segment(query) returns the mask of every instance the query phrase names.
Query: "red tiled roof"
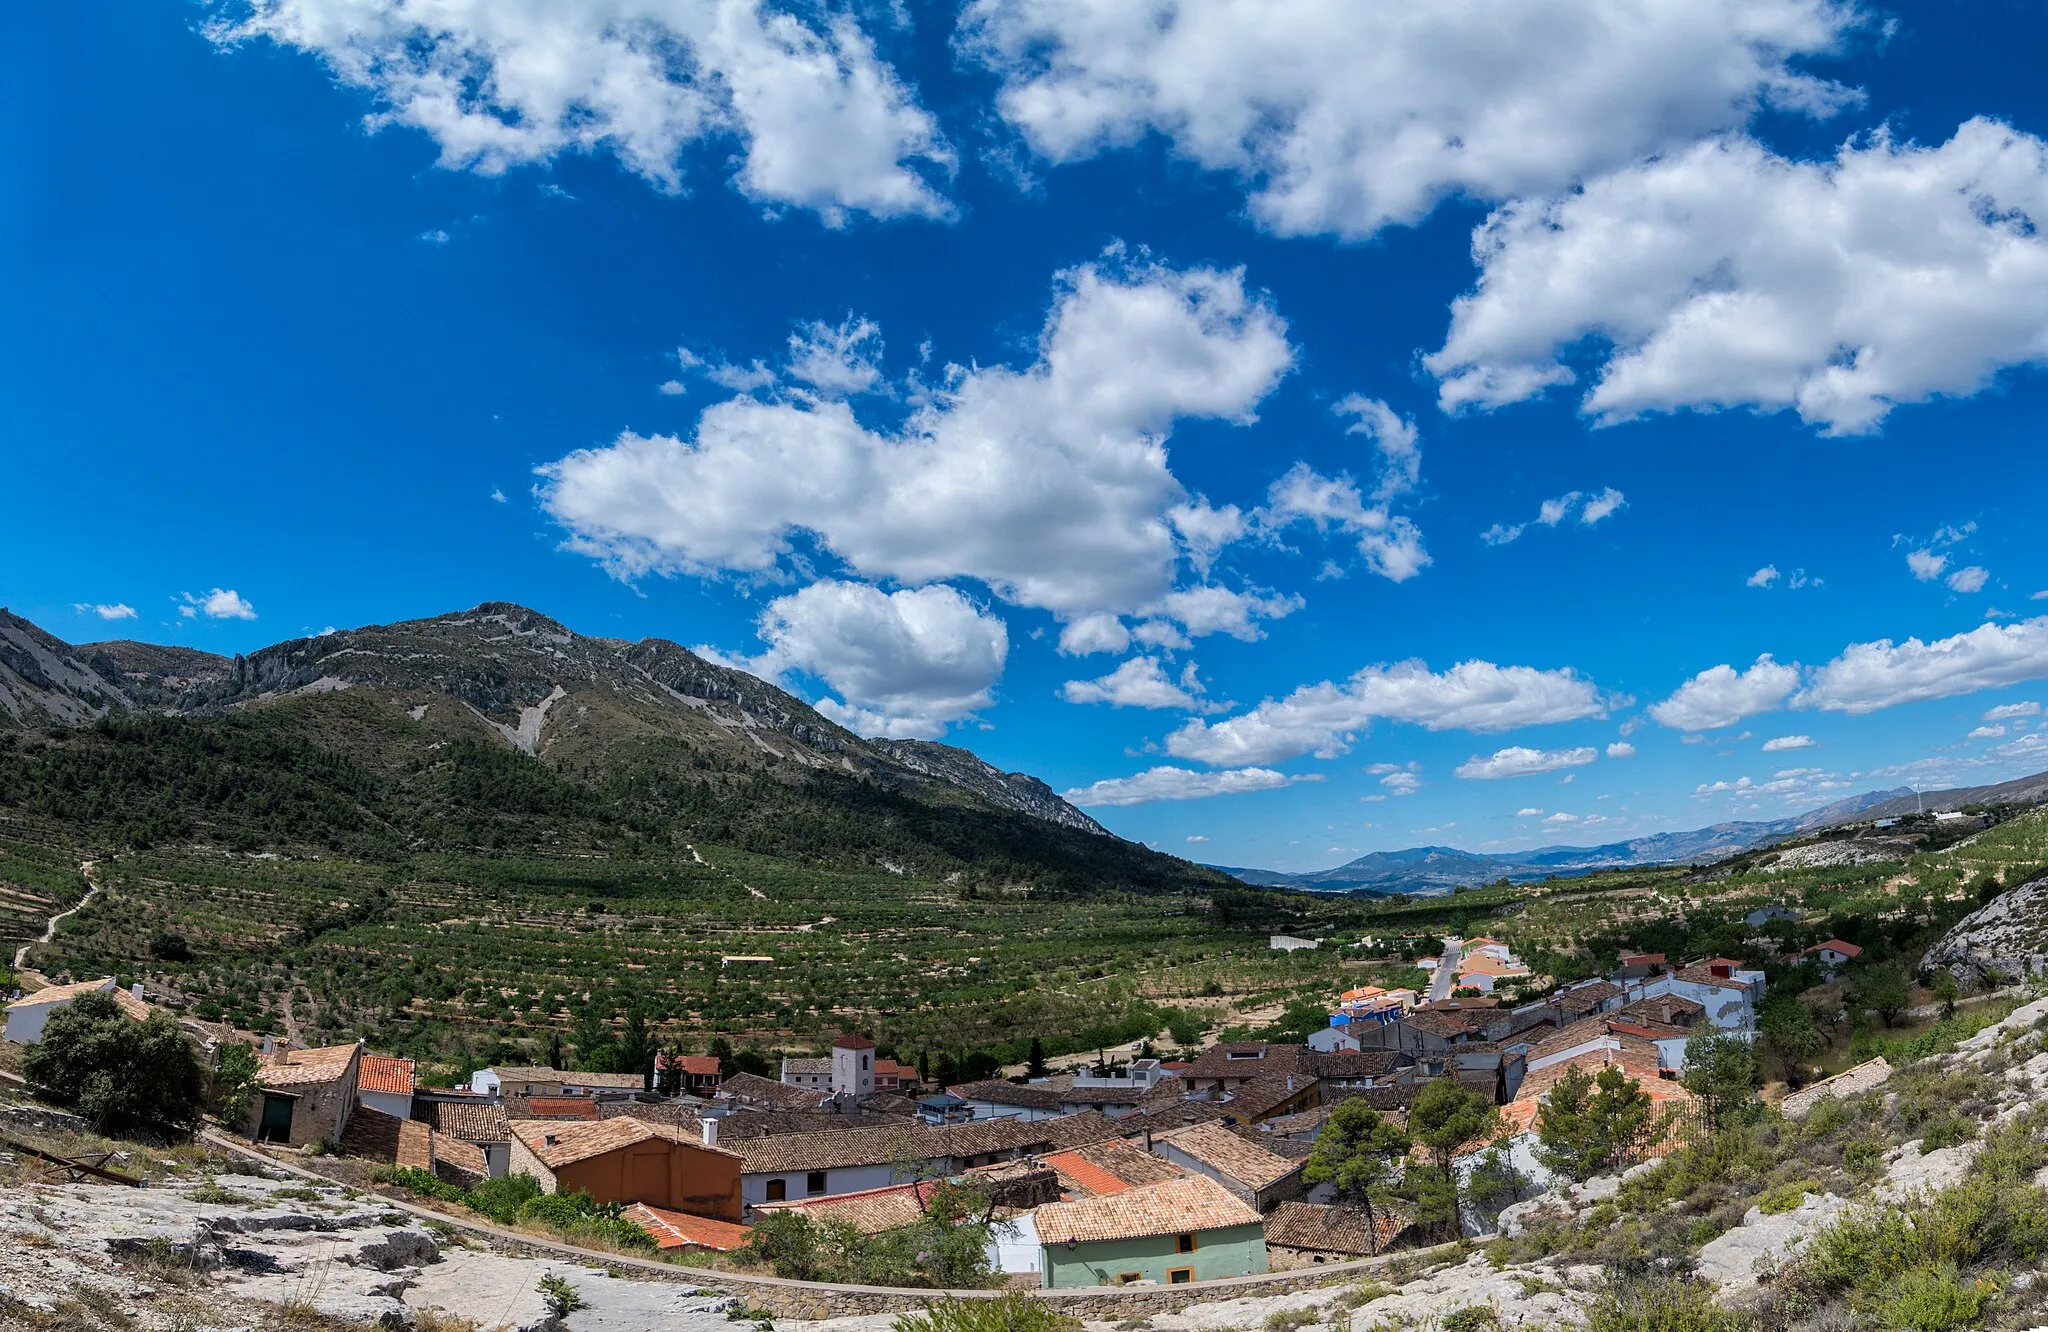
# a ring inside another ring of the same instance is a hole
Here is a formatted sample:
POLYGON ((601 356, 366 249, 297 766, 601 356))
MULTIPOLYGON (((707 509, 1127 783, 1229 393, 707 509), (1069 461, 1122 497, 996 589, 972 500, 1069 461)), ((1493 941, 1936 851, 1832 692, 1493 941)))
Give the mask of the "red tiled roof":
POLYGON ((1203 1175, 1193 1175, 1085 1201, 1051 1204, 1038 1208, 1033 1215, 1041 1244, 1128 1239, 1188 1232, 1258 1224, 1261 1216, 1216 1182, 1203 1175))
POLYGON ((595 1100, 581 1097, 531 1097, 526 1100, 525 1107, 532 1118, 568 1118, 588 1120, 597 1120, 601 1117, 595 1100))
POLYGON ((854 1050, 875 1048, 875 1042, 866 1037, 847 1033, 833 1040, 833 1048, 854 1050))
POLYGON ((1816 953, 1823 950, 1831 950, 1842 954, 1847 957, 1852 959, 1859 956, 1863 950, 1858 946, 1839 939, 1830 938, 1805 951, 1816 953))
POLYGON ((703 1248, 728 1253, 745 1245, 751 1237, 751 1229, 743 1225, 635 1203, 623 1210, 622 1217, 638 1225, 654 1239, 658 1250, 667 1251, 682 1248, 703 1248))
POLYGON ((361 1058, 358 1076, 358 1091, 409 1095, 414 1089, 415 1062, 409 1059, 365 1053, 361 1058))

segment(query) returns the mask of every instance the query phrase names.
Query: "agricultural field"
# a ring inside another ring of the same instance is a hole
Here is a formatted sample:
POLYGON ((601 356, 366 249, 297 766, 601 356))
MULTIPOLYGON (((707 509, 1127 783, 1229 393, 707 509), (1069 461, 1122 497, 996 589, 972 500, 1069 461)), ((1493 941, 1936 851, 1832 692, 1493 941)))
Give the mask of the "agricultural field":
POLYGON ((96 863, 100 894, 31 959, 47 973, 143 979, 186 1002, 198 1016, 313 1043, 365 1035, 381 1047, 457 1063, 513 1044, 530 1052, 619 1020, 636 999, 659 1034, 701 1048, 714 1034, 768 1051, 814 1049, 842 1029, 866 1029, 900 1050, 1007 1051, 1038 1037, 1055 1053, 1160 1036, 1170 1027, 1189 1040, 1232 1015, 1324 996, 1368 973, 1334 947, 1288 955, 1267 948, 1267 927, 1339 933, 1364 915, 1362 902, 1242 894, 1266 912, 1253 921, 1220 920, 1216 901, 1197 895, 1109 894, 1083 900, 793 864, 728 847, 690 845, 677 859, 419 854, 395 865, 196 850, 127 851, 96 863))

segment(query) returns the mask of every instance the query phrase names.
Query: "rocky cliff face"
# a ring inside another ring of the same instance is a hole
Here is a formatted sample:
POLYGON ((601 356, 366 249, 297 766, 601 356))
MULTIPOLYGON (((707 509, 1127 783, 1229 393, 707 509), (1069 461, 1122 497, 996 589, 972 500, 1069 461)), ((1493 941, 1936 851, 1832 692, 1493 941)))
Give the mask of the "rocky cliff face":
POLYGON ((1946 967, 1965 981, 1981 981, 1994 974, 2010 978, 2024 977, 2048 969, 2048 876, 2010 889, 1961 921, 1923 955, 1922 966, 1927 968, 1946 967))
POLYGON ((127 710, 133 702, 116 684, 98 674, 76 658, 69 646, 30 622, 0 608, 0 717, 21 725, 69 725, 92 721, 112 710, 127 710))

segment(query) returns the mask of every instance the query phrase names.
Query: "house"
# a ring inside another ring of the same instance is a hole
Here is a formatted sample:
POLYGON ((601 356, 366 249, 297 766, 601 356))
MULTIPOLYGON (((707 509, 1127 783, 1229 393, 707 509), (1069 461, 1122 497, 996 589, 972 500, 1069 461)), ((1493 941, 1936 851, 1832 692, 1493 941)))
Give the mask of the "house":
POLYGON ((1103 1196, 1183 1177, 1188 1173, 1159 1156, 1145 1151, 1129 1139, 1113 1138, 1045 1156, 1042 1162, 1055 1171, 1063 1190, 1074 1197, 1103 1196))
POLYGON ((1531 972, 1526 966, 1511 960, 1503 960, 1489 951, 1481 951, 1467 956, 1459 966, 1456 986, 1464 988, 1474 988, 1485 994, 1491 994, 1499 982, 1530 976, 1531 972))
POLYGON ((1276 1271, 1352 1260, 1383 1252, 1407 1225, 1407 1218, 1399 1213, 1376 1208, 1369 1225, 1363 1209, 1290 1201, 1281 1203, 1265 1217, 1264 1227, 1269 1268, 1276 1271))
POLYGON ((1764 973, 1733 959, 1715 958, 1687 965, 1645 981, 1634 993, 1638 999, 1675 995, 1702 1003, 1707 1020, 1721 1030, 1754 1030, 1765 987, 1764 973))
POLYGON ((1771 904, 1754 909, 1744 915, 1744 924, 1753 928, 1764 926, 1777 921, 1790 921, 1799 919, 1798 912, 1781 904, 1771 904))
POLYGON ((572 1097, 589 1097, 599 1099, 626 1099, 648 1091, 648 1076, 643 1073, 619 1073, 561 1072, 562 1095, 572 1097))
POLYGON ((485 1176, 498 1179, 509 1173, 511 1132, 505 1109, 500 1105, 436 1101, 419 1107, 425 1112, 424 1122, 442 1138, 465 1142, 476 1148, 485 1158, 485 1176))
POLYGON ((1310 1035, 1307 1042, 1309 1048, 1319 1053, 1356 1052, 1362 1048, 1358 1035, 1352 1031, 1353 1019, 1343 1013, 1331 1014, 1330 1025, 1318 1030, 1310 1035))
POLYGON ((1398 1051, 1420 1058, 1444 1053, 1454 1045, 1482 1040, 1480 1025, 1493 1014, 1469 1015, 1467 1011, 1440 1005, 1434 1005, 1407 1014, 1398 1021, 1356 1032, 1364 1050, 1382 1049, 1398 1051))
POLYGON ((261 1093, 252 1099, 243 1131, 256 1141, 300 1147, 316 1143, 339 1142, 357 1101, 361 1053, 361 1042, 298 1050, 289 1041, 266 1041, 266 1050, 258 1058, 257 1079, 261 1093))
POLYGON ((1033 1120, 1056 1118, 1062 1113, 1060 1094, 1049 1087, 1020 1084, 997 1079, 954 1086, 949 1091, 969 1108, 969 1118, 984 1119, 1012 1117, 1033 1120))
POLYGON ((654 1240, 657 1251, 663 1253, 694 1251, 699 1252, 728 1253, 743 1247, 751 1237, 751 1228, 732 1222, 635 1203, 623 1209, 622 1218, 639 1226, 654 1240))
POLYGON ((1285 951, 1289 952, 1316 949, 1319 941, 1292 936, 1276 934, 1269 936, 1269 949, 1276 951, 1285 951))
POLYGON ((780 1062, 779 1081, 786 1086, 830 1092, 832 1082, 833 1062, 829 1057, 784 1057, 780 1062))
MULTIPOLYGON (((1025 1163, 985 1168, 954 1177, 957 1182, 976 1182, 989 1188, 993 1205, 992 1228, 986 1251, 991 1268, 1013 1278, 1042 1278, 1041 1250, 1030 1208, 1060 1200, 1060 1177, 1043 1165, 1025 1163)), ((761 1206, 755 1213, 789 1211, 817 1220, 842 1223, 867 1236, 923 1222, 934 1190, 944 1181, 937 1179, 922 1179, 856 1193, 761 1206)))
POLYGON ((110 993, 123 1013, 138 1021, 148 1017, 153 1008, 140 998, 141 985, 136 985, 133 991, 121 989, 112 977, 47 987, 24 996, 8 1004, 5 1010, 4 1039, 10 1042, 25 1044, 39 1039, 44 1026, 51 1015, 82 995, 98 992, 110 993))
POLYGON ((766 1111, 816 1110, 830 1099, 829 1091, 780 1082, 750 1073, 738 1073, 724 1078, 716 1098, 739 1108, 766 1111))
POLYGON ((1627 991, 1621 986, 1604 980, 1593 980, 1564 988, 1552 995, 1548 1002, 1557 1015, 1560 1024, 1587 1015, 1619 1009, 1627 1002, 1627 991))
POLYGON ((358 1100, 361 1105, 404 1120, 413 1119, 413 1099, 415 1075, 415 1062, 409 1059, 366 1053, 361 1057, 358 1080, 358 1100))
MULTIPOLYGON (((722 1081, 722 1062, 719 1057, 710 1055, 697 1056, 683 1055, 677 1059, 677 1089, 680 1093, 708 1096, 716 1094, 722 1081)), ((670 1063, 667 1054, 657 1054, 654 1065, 657 1088, 662 1084, 662 1075, 669 1071, 670 1063)))
POLYGON ((1493 957, 1496 960, 1505 962, 1513 959, 1512 952, 1508 945, 1489 937, 1482 936, 1474 939, 1464 940, 1461 952, 1468 963, 1475 954, 1493 957))
POLYGON ((904 1182, 909 1178, 957 1174, 984 1165, 1071 1148, 1117 1136, 1117 1124, 1103 1115, 1091 1113, 1032 1123, 1015 1118, 931 1126, 920 1123, 833 1131, 780 1134, 750 1139, 734 1146, 743 1157, 743 1195, 747 1206, 864 1191, 904 1182))
POLYGON ((1414 1007, 1420 998, 1415 990, 1405 987, 1390 989, 1374 986, 1363 986, 1344 991, 1339 997, 1338 1011, 1352 1015, 1389 1010, 1404 1010, 1414 1007))
POLYGON ((883 1093, 899 1092, 906 1088, 916 1086, 920 1079, 914 1066, 903 1064, 892 1058, 878 1058, 874 1062, 875 1091, 883 1093))
POLYGON ((1697 1025, 1705 1013, 1704 1004, 1680 995, 1667 994, 1633 1001, 1618 1010, 1618 1015, 1633 1021, 1653 1023, 1689 1029, 1697 1025))
POLYGON ((1042 1206, 1034 1214, 1046 1288, 1060 1288, 1147 1283, 1177 1284, 1264 1272, 1267 1265, 1261 1216, 1210 1177, 1192 1176, 1083 1200, 1042 1206))
POLYGON ((938 1125, 970 1122, 975 1116, 973 1107, 965 1100, 948 1092, 921 1097, 916 1102, 918 1118, 927 1124, 938 1125))
POLYGON ((1238 1199, 1262 1214, 1284 1202, 1303 1197, 1308 1190, 1301 1177, 1305 1162, 1277 1154, 1214 1122, 1157 1134, 1152 1143, 1153 1153, 1186 1171, 1213 1179, 1238 1199))
POLYGON ((1813 957, 1823 974, 1831 978, 1845 965, 1859 957, 1863 950, 1857 945, 1838 939, 1831 938, 1804 951, 1803 955, 1813 957))
POLYGON ((700 1140, 677 1127, 622 1116, 594 1123, 511 1120, 510 1171, 534 1176, 545 1193, 585 1191, 598 1203, 645 1203, 654 1207, 737 1223, 742 1220, 741 1155, 717 1148, 715 1122, 707 1125, 700 1140))
POLYGON ((1622 955, 1616 975, 1623 980, 1643 980, 1668 968, 1667 956, 1659 952, 1622 955))
POLYGON ((1263 1074, 1276 1071, 1290 1073, 1298 1071, 1305 1047, 1277 1045, 1264 1041, 1223 1042, 1205 1050, 1181 1076, 1191 1094, 1219 1096, 1233 1091, 1263 1074))
POLYGON ((470 1078, 469 1087, 476 1092, 489 1097, 530 1096, 560 1097, 563 1093, 563 1071, 547 1067, 529 1066, 504 1066, 479 1069, 470 1078))

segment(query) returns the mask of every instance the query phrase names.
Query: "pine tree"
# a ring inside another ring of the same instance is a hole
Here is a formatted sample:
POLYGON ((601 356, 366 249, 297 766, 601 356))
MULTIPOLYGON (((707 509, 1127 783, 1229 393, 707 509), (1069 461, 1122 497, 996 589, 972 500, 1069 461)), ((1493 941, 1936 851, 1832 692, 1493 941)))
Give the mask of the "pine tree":
POLYGON ((1407 1135, 1381 1117, 1378 1111, 1361 1099, 1341 1101, 1323 1128, 1304 1170, 1304 1180, 1311 1184, 1331 1182, 1341 1198, 1365 1211, 1369 1234, 1377 1238, 1376 1214, 1394 1198, 1395 1162, 1406 1155, 1410 1145, 1407 1135))
POLYGON ((1043 1044, 1039 1037, 1034 1035, 1031 1039, 1027 1056, 1026 1071, 1028 1078, 1043 1078, 1047 1072, 1046 1056, 1043 1044))

